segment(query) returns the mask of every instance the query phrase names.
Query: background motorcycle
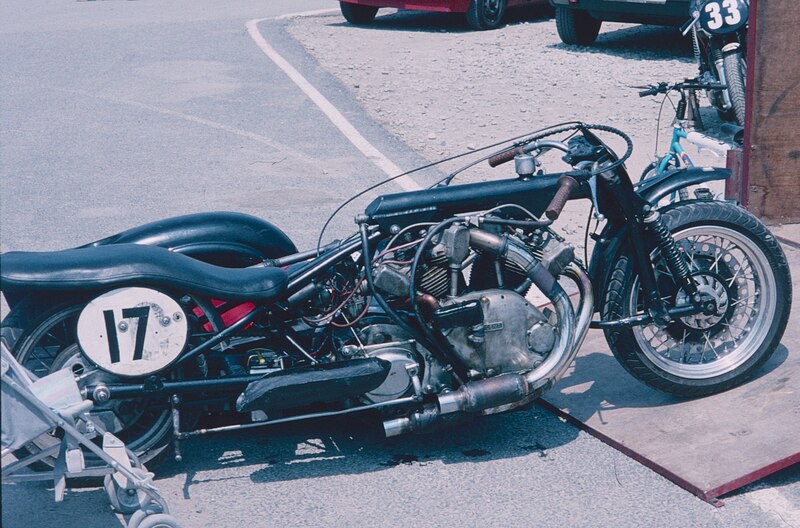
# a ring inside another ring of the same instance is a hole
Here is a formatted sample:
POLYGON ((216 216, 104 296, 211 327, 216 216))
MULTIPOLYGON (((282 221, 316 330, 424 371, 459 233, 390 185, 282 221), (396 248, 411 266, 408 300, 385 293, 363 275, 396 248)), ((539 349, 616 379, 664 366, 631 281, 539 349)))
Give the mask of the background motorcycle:
POLYGON ((693 0, 691 7, 692 18, 683 34, 691 27, 694 53, 699 69, 699 81, 706 83, 715 83, 725 85, 725 89, 707 91, 708 99, 724 119, 736 121, 740 126, 744 126, 745 118, 745 96, 747 29, 749 6, 749 0, 693 0))
MULTIPOLYGON (((194 429, 203 412, 221 413, 234 424, 215 428, 221 431, 371 410, 381 415, 387 436, 421 430, 454 413, 492 414, 525 406, 551 388, 572 362, 590 326, 603 329, 613 353, 630 373, 651 386, 688 398, 712 394, 740 384, 762 366, 778 345, 788 320, 791 295, 788 265, 777 241, 756 218, 733 204, 705 199, 683 201, 658 209, 659 200, 680 188, 729 177, 729 170, 704 168, 669 171, 633 186, 623 164, 633 149, 629 136, 611 127, 570 123, 545 129, 481 160, 494 166, 514 160, 517 178, 448 186, 459 170, 429 190, 379 196, 358 219, 359 232, 346 239, 300 253, 275 225, 237 213, 210 213, 170 219, 130 230, 80 248, 50 253, 7 253, 0 257, 0 286, 13 310, 2 323, 2 337, 21 363, 37 375, 68 367, 96 408, 91 415, 98 429, 112 430, 147 463, 166 453, 171 438, 179 459, 178 440, 208 431, 194 429), (588 199, 606 221, 596 240, 588 271, 552 227, 567 200, 588 199), (571 170, 546 175, 536 169, 550 150, 561 154, 571 170), (625 141, 626 153, 619 158, 597 133, 612 134, 625 141)), ((48 450, 59 438, 40 438, 23 449, 40 454, 43 468, 55 464, 48 450)))

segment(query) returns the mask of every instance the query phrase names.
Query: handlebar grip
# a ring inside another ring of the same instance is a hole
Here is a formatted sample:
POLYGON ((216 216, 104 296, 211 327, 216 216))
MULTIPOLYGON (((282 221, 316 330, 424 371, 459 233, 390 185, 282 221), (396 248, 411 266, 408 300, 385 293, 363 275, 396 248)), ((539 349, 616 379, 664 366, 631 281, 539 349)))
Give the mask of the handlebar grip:
POLYGON ((516 155, 524 153, 524 147, 521 146, 516 148, 502 152, 493 156, 488 159, 488 162, 491 167, 495 167, 502 164, 507 162, 513 160, 516 155))
POLYGON ((639 97, 643 97, 655 95, 658 93, 658 90, 654 88, 650 88, 650 89, 639 91, 639 97))
POLYGON ((579 184, 575 179, 569 176, 561 176, 558 181, 558 188, 553 198, 545 211, 545 214, 548 219, 552 221, 558 219, 565 205, 570 198, 574 190, 578 188, 579 184))

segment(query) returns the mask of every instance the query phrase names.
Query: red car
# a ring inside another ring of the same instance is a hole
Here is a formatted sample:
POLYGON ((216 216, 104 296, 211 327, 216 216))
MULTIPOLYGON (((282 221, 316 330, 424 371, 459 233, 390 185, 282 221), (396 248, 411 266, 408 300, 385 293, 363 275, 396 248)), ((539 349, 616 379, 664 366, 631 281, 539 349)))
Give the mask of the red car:
POLYGON ((340 2, 341 11, 345 19, 349 22, 356 25, 363 25, 371 23, 374 19, 379 8, 386 7, 408 10, 466 13, 468 23, 473 28, 478 30, 495 29, 501 25, 506 8, 533 3, 545 3, 547 0, 347 0, 340 2))

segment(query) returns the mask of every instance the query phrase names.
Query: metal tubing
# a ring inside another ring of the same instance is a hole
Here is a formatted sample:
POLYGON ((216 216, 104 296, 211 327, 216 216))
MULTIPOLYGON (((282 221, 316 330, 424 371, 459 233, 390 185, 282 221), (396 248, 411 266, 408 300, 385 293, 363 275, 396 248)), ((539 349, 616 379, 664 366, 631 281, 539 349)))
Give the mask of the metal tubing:
MULTIPOLYGON (((341 245, 339 249, 312 262, 310 266, 299 271, 295 274, 291 275, 287 288, 289 296, 293 294, 307 284, 308 280, 317 274, 326 270, 331 264, 352 253, 361 245, 361 239, 355 239, 351 241, 341 245)), ((380 236, 380 232, 376 231, 368 235, 368 240, 373 240, 380 236)))
POLYGON ((318 249, 309 250, 273 259, 269 261, 274 267, 282 267, 287 266, 308 260, 322 255, 331 250, 336 248, 342 242, 337 240, 318 249))
POLYGON ((361 406, 343 410, 308 414, 255 423, 226 426, 209 429, 202 429, 180 433, 180 439, 185 439, 190 437, 219 432, 235 431, 285 423, 293 422, 310 419, 339 416, 374 409, 392 407, 420 403, 420 400, 416 397, 407 397, 391 401, 361 406))
POLYGON ((140 396, 145 396, 149 397, 169 393, 181 393, 201 389, 211 391, 239 386, 244 386, 255 380, 262 378, 264 375, 249 375, 251 376, 231 377, 208 380, 195 380, 171 382, 164 383, 160 388, 153 390, 146 390, 144 384, 116 385, 108 386, 111 399, 122 399, 140 396))
POLYGON ((175 364, 177 365, 182 363, 193 357, 210 349, 220 343, 239 330, 250 323, 259 315, 266 310, 266 306, 259 306, 240 319, 221 331, 213 337, 197 346, 189 352, 183 355, 175 364))

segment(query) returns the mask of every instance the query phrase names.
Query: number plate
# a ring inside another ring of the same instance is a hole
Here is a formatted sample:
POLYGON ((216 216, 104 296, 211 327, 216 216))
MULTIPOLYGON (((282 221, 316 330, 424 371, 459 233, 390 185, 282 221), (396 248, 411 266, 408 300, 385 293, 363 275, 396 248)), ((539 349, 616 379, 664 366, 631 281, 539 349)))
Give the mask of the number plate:
POLYGON ((145 288, 132 287, 114 290, 92 300, 80 313, 77 328, 78 342, 85 355, 101 369, 122 376, 144 376, 161 370, 177 359, 183 350, 187 340, 188 328, 185 314, 177 302, 161 292, 145 288))
POLYGON ((712 34, 726 34, 737 30, 748 22, 748 4, 743 0, 710 0, 704 4, 700 9, 700 16, 699 21, 702 28, 706 31, 712 34))

